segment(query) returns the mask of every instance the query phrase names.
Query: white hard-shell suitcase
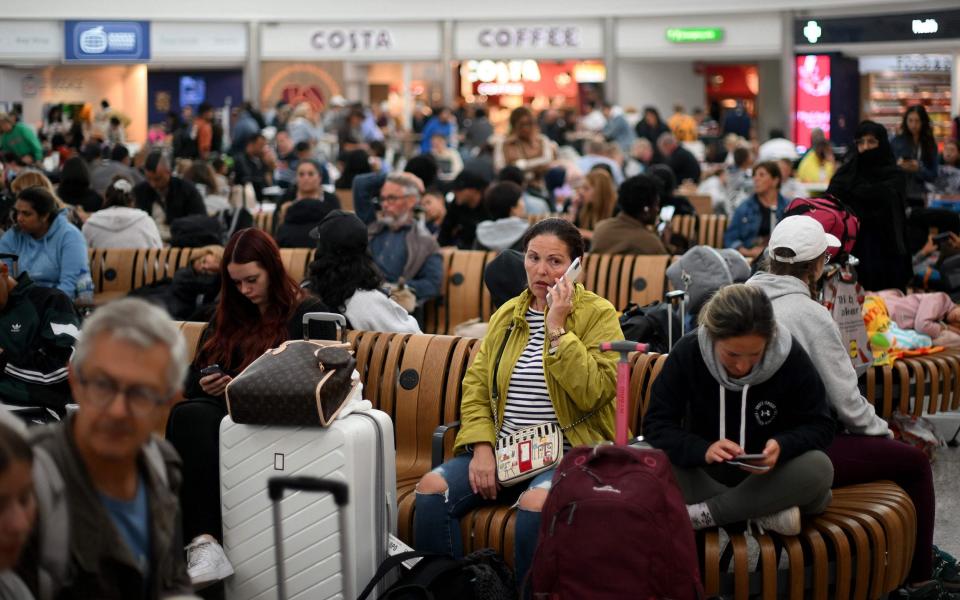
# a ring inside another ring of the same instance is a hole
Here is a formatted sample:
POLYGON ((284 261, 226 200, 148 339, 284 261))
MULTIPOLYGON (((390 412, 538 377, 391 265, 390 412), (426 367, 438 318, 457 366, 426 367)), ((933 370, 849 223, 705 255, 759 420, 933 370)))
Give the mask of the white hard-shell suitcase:
POLYGON ((390 417, 382 411, 370 410, 350 414, 326 428, 237 425, 228 416, 222 421, 220 432, 220 465, 223 547, 236 572, 226 580, 226 597, 232 600, 274 600, 277 596, 271 501, 266 493, 268 479, 275 476, 305 476, 343 481, 350 489, 350 502, 344 507, 350 555, 341 557, 337 508, 331 497, 298 492, 284 499, 283 518, 286 588, 289 599, 345 598, 344 576, 352 581, 351 590, 361 589, 372 578, 386 554, 388 533, 396 533, 396 480, 393 426, 390 417))

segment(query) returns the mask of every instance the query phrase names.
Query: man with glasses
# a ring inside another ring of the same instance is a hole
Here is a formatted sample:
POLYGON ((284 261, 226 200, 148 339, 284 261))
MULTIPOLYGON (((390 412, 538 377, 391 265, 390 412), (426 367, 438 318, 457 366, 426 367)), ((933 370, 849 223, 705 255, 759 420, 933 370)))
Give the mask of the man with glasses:
POLYGON ((386 178, 379 195, 380 211, 376 220, 368 225, 369 247, 374 260, 394 292, 401 287, 408 288, 412 295, 402 294, 397 301, 411 312, 424 301, 439 295, 443 269, 437 242, 421 223, 414 218, 414 208, 419 201, 423 188, 422 182, 415 176, 409 173, 390 173, 386 178), (401 302, 404 296, 410 297, 411 302, 401 302))
POLYGON ((21 559, 22 576, 36 595, 44 589, 61 598, 155 598, 187 593, 192 590, 184 559, 179 510, 180 460, 170 445, 154 435, 182 386, 187 367, 186 348, 182 335, 162 310, 138 299, 123 299, 100 308, 84 324, 69 371, 70 387, 79 409, 61 424, 36 432, 32 442, 37 455, 35 474, 40 517, 36 535, 21 559))

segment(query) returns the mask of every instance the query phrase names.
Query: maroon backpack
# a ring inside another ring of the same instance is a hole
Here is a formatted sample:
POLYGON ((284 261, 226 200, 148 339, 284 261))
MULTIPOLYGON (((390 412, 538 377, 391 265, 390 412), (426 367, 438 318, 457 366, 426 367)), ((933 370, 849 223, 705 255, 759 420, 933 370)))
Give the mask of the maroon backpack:
POLYGON ((831 262, 843 264, 853 249, 859 229, 859 220, 852 210, 832 195, 820 198, 797 198, 790 202, 783 216, 806 215, 818 220, 823 227, 825 232, 833 235, 841 241, 841 250, 830 249, 831 257, 831 262))
POLYGON ((667 456, 662 451, 623 446, 601 445, 596 447, 577 447, 565 454, 553 477, 551 490, 542 509, 538 544, 531 571, 533 598, 548 600, 584 599, 693 600, 703 597, 694 534, 681 492, 677 485, 667 456))

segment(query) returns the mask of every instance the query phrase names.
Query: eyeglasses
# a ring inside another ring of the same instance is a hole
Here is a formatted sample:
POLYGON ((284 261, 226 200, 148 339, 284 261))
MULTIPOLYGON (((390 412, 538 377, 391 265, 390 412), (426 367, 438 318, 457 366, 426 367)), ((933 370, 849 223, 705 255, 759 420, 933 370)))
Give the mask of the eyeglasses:
POLYGON ((408 194, 406 195, 389 195, 379 197, 381 203, 388 203, 397 202, 405 199, 412 196, 408 194))
POLYGON ((122 394, 131 413, 137 417, 147 417, 156 406, 164 404, 170 397, 146 386, 140 385, 124 386, 108 376, 98 375, 88 378, 78 373, 78 382, 90 392, 85 401, 97 410, 102 410, 110 406, 118 394, 122 394))

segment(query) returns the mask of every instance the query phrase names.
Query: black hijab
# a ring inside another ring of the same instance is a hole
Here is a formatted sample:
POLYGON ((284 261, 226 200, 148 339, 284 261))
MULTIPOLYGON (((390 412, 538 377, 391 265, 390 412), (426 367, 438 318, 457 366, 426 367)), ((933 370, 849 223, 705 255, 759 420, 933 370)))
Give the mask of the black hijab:
POLYGON ((867 120, 860 123, 855 132, 855 140, 868 135, 872 136, 879 141, 878 147, 860 153, 854 148, 849 159, 839 167, 830 182, 827 193, 845 201, 847 197, 855 186, 866 181, 901 179, 899 171, 896 165, 886 129, 878 123, 867 120))
POLYGON ((871 169, 895 166, 895 161, 886 128, 873 121, 866 120, 860 123, 855 133, 855 139, 859 139, 865 136, 870 135, 879 141, 879 147, 858 153, 854 158, 862 168, 871 169))

